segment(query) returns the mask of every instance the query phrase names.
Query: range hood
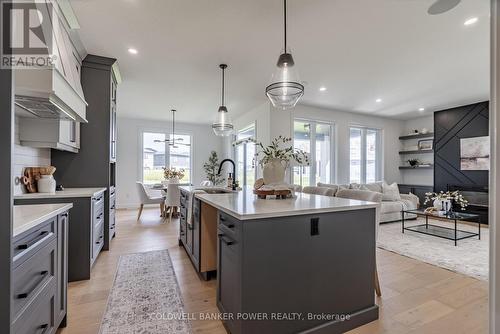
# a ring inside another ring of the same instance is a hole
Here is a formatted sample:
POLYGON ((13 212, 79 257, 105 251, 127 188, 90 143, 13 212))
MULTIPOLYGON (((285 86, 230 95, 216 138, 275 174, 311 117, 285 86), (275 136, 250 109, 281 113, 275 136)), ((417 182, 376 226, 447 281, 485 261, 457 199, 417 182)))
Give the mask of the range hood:
MULTIPOLYGON (((80 80, 80 63, 68 32, 69 28, 57 10, 58 6, 51 6, 52 10, 46 14, 51 18, 49 24, 46 19, 41 25, 50 24, 50 29, 44 30, 45 40, 51 40, 50 53, 55 60, 52 67, 14 69, 15 102, 16 108, 26 111, 32 116, 43 118, 60 119, 65 119, 77 122, 87 123, 86 116, 86 110, 87 104, 85 100, 80 80)), ((48 10, 43 5, 39 10, 48 10)))
POLYGON ((71 84, 64 77, 56 68, 51 69, 15 70, 15 105, 36 117, 56 119, 66 119, 78 122, 87 123, 86 116, 86 110, 87 104, 83 97, 83 93, 79 93, 72 85, 77 84, 81 90, 81 86, 79 82, 71 84))

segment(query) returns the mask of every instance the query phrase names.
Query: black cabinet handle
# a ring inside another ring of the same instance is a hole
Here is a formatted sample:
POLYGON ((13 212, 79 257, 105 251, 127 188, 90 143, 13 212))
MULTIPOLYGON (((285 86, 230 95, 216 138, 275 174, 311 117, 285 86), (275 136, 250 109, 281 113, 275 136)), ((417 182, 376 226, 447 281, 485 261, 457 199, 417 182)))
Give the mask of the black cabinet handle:
POLYGON ((229 228, 234 228, 235 226, 236 225, 229 223, 231 224, 225 225, 229 228))
POLYGON ((220 221, 222 221, 223 222, 227 220, 222 216, 219 217, 220 221))
POLYGON ((35 244, 43 239, 49 235, 49 232, 47 231, 43 231, 36 237, 24 244, 21 244, 16 247, 19 249, 27 249, 31 247, 35 244))
POLYGON ((44 325, 40 325, 39 328, 40 329, 42 330, 38 333, 40 334, 44 334, 48 331, 49 327, 49 325, 47 324, 42 324, 44 325))
POLYGON ((41 276, 31 288, 27 292, 18 294, 16 297, 19 299, 23 299, 27 298, 32 294, 45 278, 50 273, 47 271, 41 271, 39 275, 41 276))
POLYGON ((63 217, 66 217, 66 219, 69 215, 67 212, 60 215, 63 217))
POLYGON ((218 235, 218 236, 222 242, 223 242, 227 245, 229 246, 234 244, 234 241, 227 238, 226 238, 225 234, 221 233, 219 234, 218 235))
POLYGON ((96 244, 100 244, 102 239, 103 239, 103 236, 101 235, 98 240, 97 242, 96 240, 96 244))
POLYGON ((188 223, 188 225, 187 223, 188 229, 193 230, 194 229, 192 224, 188 223))

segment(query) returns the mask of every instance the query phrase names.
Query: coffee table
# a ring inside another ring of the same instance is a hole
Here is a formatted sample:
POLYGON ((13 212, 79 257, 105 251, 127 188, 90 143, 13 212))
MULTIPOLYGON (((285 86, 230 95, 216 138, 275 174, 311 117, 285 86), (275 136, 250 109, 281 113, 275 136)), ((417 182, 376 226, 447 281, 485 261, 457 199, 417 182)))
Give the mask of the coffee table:
POLYGON ((453 212, 444 214, 440 214, 436 212, 430 213, 425 212, 424 209, 418 209, 414 210, 402 210, 402 234, 406 231, 411 231, 424 234, 442 238, 454 241, 456 247, 458 242, 456 241, 477 236, 480 241, 481 237, 481 229, 480 216, 476 214, 465 213, 461 212, 453 212), (418 216, 425 217, 425 224, 414 225, 405 227, 405 214, 414 214, 418 216), (473 222, 478 224, 478 232, 476 233, 457 229, 457 221, 464 221, 473 222), (445 221, 454 222, 454 228, 450 228, 436 225, 429 223, 429 218, 445 221))

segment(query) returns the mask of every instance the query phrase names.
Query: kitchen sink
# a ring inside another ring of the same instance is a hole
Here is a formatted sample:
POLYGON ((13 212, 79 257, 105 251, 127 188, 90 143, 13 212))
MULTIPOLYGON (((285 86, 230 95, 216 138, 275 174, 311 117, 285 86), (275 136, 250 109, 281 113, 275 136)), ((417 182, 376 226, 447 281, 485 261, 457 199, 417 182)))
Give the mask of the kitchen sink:
POLYGON ((219 187, 197 187, 196 190, 200 190, 204 191, 209 194, 216 194, 231 193, 236 192, 230 189, 219 187))

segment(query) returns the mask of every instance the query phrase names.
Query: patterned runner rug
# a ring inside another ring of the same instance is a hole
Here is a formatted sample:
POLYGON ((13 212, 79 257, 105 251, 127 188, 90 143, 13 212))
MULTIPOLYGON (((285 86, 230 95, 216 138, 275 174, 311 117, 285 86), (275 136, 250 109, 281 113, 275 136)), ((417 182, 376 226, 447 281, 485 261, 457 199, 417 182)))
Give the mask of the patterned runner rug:
POLYGON ((185 313, 179 288, 168 250, 129 254, 120 257, 114 283, 108 301, 106 310, 101 324, 100 333, 105 334, 162 333, 191 333, 191 327, 185 313))

